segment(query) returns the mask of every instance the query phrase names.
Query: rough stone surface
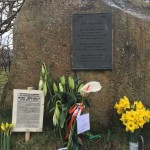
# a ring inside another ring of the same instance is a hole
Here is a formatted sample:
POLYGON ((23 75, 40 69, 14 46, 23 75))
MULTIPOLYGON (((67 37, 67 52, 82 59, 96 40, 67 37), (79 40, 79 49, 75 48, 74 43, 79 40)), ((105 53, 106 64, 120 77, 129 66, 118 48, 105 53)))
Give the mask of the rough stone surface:
POLYGON ((56 78, 62 75, 69 75, 74 72, 71 69, 71 15, 74 13, 88 13, 92 12, 97 13, 111 12, 113 15, 113 70, 93 71, 76 71, 75 73, 84 80, 88 82, 94 80, 99 81, 103 87, 101 91, 95 94, 92 94, 90 102, 91 104, 90 113, 92 129, 96 130, 103 126, 107 126, 112 116, 113 106, 116 100, 118 100, 125 95, 134 100, 142 100, 146 105, 150 105, 149 96, 150 98, 150 57, 150 22, 144 21, 122 11, 118 9, 108 6, 99 0, 26 0, 26 1, 22 10, 17 18, 14 30, 14 55, 9 78, 9 85, 7 90, 6 101, 12 100, 12 89, 25 89, 30 86, 34 86, 35 90, 38 86, 40 70, 41 66, 39 62, 45 62, 50 69, 53 77, 56 78))

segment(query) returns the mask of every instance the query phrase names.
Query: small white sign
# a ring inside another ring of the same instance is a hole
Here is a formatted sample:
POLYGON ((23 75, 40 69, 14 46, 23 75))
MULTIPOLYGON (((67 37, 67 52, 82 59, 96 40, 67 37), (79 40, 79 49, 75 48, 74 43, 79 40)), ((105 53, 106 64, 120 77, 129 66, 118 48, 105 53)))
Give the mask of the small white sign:
POLYGON ((44 103, 44 98, 43 91, 37 90, 26 90, 14 89, 13 98, 13 109, 12 118, 12 122, 14 125, 13 131, 16 132, 42 132, 43 128, 43 121, 44 103))
POLYGON ((90 124, 89 113, 82 115, 81 116, 77 118, 77 134, 79 134, 84 132, 90 130, 90 124))

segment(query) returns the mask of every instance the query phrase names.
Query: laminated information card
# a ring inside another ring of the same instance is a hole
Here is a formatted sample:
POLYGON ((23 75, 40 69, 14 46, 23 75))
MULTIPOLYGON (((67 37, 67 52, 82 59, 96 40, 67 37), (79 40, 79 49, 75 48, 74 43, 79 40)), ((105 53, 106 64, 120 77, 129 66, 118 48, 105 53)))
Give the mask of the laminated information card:
POLYGON ((14 89, 13 98, 13 107, 12 122, 14 125, 13 131, 18 132, 42 132, 43 126, 43 120, 44 102, 44 98, 43 91, 37 90, 26 90, 14 89))

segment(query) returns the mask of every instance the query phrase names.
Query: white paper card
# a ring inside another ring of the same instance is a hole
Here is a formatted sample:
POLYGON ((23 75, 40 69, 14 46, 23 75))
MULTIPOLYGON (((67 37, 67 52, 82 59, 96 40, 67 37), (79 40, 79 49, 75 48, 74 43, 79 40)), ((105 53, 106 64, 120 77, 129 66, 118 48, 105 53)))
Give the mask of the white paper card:
POLYGON ((16 132, 42 132, 43 126, 43 120, 44 102, 44 98, 43 91, 37 90, 28 90, 14 89, 13 98, 13 109, 12 118, 12 122, 14 125, 13 131, 16 132))
POLYGON ((67 147, 58 149, 56 150, 67 150, 67 147))
POLYGON ((77 119, 77 134, 79 134, 84 132, 90 130, 90 124, 89 113, 82 115, 78 118, 77 119))

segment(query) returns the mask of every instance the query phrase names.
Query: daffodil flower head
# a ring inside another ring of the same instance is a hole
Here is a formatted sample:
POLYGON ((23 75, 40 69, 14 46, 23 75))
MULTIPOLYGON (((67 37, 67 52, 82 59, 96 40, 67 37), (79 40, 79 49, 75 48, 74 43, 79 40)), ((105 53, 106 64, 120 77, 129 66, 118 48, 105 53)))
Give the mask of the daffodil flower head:
POLYGON ((6 131, 6 128, 4 123, 2 123, 1 126, 1 131, 4 132, 6 131))
POLYGON ((120 120, 124 123, 123 124, 127 122, 128 119, 126 114, 124 113, 123 113, 120 120))
POLYGON ((5 126, 7 130, 9 127, 9 125, 7 121, 5 126))
POLYGON ((120 104, 116 103, 114 107, 116 110, 117 108, 117 112, 118 114, 122 114, 124 111, 123 105, 122 107, 120 104))
POLYGON ((136 122, 139 127, 142 128, 143 128, 143 126, 145 123, 144 119, 141 117, 139 118, 138 118, 136 122))
POLYGON ((12 130, 14 126, 14 124, 12 123, 10 124, 9 125, 9 129, 12 130))
POLYGON ((129 100, 125 95, 124 98, 121 98, 119 104, 123 106, 124 108, 125 109, 130 108, 130 104, 129 100))
POLYGON ((136 116, 136 112, 133 110, 129 111, 126 112, 127 118, 128 120, 133 121, 134 121, 136 116))
POLYGON ((145 108, 141 101, 134 101, 134 108, 138 109, 136 110, 141 109, 145 109, 145 108))
POLYGON ((134 121, 130 121, 125 124, 126 126, 126 131, 128 132, 129 131, 133 133, 135 129, 138 129, 139 128, 137 124, 134 123, 134 121))

